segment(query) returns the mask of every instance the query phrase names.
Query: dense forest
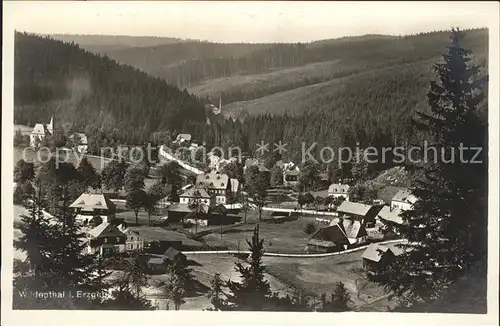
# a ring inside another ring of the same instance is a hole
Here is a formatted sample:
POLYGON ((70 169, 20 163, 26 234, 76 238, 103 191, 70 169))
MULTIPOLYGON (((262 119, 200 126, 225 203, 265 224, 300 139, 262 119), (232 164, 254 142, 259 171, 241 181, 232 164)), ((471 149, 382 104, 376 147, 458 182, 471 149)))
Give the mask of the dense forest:
MULTIPOLYGON (((182 44, 169 44, 150 47, 138 47, 109 51, 106 54, 120 62, 134 66, 154 76, 162 78, 181 87, 193 86, 201 82, 216 78, 267 73, 293 67, 300 67, 310 63, 342 60, 342 67, 349 67, 349 70, 335 71, 324 77, 322 81, 331 80, 352 73, 357 73, 371 69, 421 61, 439 57, 448 41, 448 32, 434 32, 402 37, 375 35, 320 41, 309 43, 283 44, 221 44, 205 42, 186 42, 182 44)), ((465 42, 467 47, 483 53, 487 44, 487 31, 482 29, 468 31, 469 35, 465 42)), ((246 94, 238 98, 233 95, 232 100, 246 100, 250 98, 246 94)), ((295 81, 291 81, 290 86, 286 89, 292 89, 295 81)))
MULTIPOLYGON (((36 122, 47 122, 54 112, 67 130, 79 130, 95 134, 99 131, 99 139, 113 138, 114 142, 131 143, 143 143, 150 140, 152 134, 190 132, 196 141, 205 141, 208 146, 240 146, 244 152, 253 153, 258 142, 286 142, 288 151, 282 155, 287 159, 300 160, 302 143, 308 148, 316 141, 318 150, 323 146, 337 147, 343 145, 355 146, 357 141, 362 146, 391 146, 417 141, 420 136, 410 125, 415 111, 425 109, 429 83, 433 78, 431 67, 447 47, 448 32, 436 32, 403 37, 371 36, 322 41, 306 44, 218 44, 205 42, 188 42, 155 46, 151 54, 147 54, 152 48, 133 47, 120 52, 132 59, 142 55, 141 62, 154 64, 169 62, 178 69, 186 69, 181 78, 190 78, 189 67, 195 61, 203 66, 213 59, 225 65, 225 69, 201 70, 201 78, 242 73, 258 73, 276 68, 307 64, 315 61, 340 59, 339 63, 312 68, 300 78, 283 78, 271 88, 269 83, 253 89, 248 88, 241 92, 223 93, 223 112, 238 118, 214 119, 208 125, 204 106, 208 101, 218 104, 218 100, 192 96, 159 78, 150 76, 132 67, 118 63, 108 57, 89 53, 75 45, 27 34, 16 34, 15 123, 32 125, 36 122), (226 104, 240 98, 253 100, 226 104), (163 51, 167 56, 158 56, 155 51, 163 51), (333 70, 323 71, 329 66, 333 70)), ((464 43, 465 47, 472 48, 475 60, 487 68, 487 30, 468 30, 464 43)), ((488 104, 484 102, 482 111, 485 118, 488 104)))
POLYGON ((130 66, 122 65, 107 57, 101 57, 86 51, 76 45, 24 33, 16 33, 15 42, 15 81, 14 85, 15 123, 20 124, 33 125, 38 122, 48 122, 51 115, 55 115, 67 131, 74 130, 82 131, 89 126, 114 131, 123 142, 132 143, 140 142, 147 138, 152 131, 167 130, 178 132, 188 129, 201 138, 203 131, 200 125, 204 126, 206 121, 204 103, 199 99, 158 78, 154 78, 130 66))

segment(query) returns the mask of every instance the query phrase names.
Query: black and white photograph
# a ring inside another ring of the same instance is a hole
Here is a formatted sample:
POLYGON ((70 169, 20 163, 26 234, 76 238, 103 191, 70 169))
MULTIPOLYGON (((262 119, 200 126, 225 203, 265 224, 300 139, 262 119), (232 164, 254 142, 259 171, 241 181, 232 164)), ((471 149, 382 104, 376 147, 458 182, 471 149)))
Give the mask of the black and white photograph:
POLYGON ((2 322, 12 325, 41 322, 30 314, 40 310, 71 324, 111 312, 121 320, 103 319, 92 324, 159 323, 192 314, 191 324, 222 323, 229 315, 234 324, 297 324, 374 323, 374 316, 398 316, 399 323, 425 315, 427 325, 494 325, 498 323, 498 62, 499 4, 495 2, 411 2, 151 1, 14 1, 4 3, 2 148, 2 322), (83 314, 67 318, 67 310, 83 314))

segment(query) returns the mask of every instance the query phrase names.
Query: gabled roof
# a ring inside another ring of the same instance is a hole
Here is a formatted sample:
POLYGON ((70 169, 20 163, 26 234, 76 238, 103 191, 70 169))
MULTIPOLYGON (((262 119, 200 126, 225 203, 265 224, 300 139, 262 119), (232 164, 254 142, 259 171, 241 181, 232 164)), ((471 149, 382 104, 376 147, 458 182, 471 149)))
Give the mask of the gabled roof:
POLYGON ((346 236, 350 239, 355 239, 367 236, 367 232, 364 226, 359 221, 355 221, 348 219, 343 219, 340 225, 346 236))
POLYGON ((103 209, 112 210, 116 209, 116 205, 104 194, 96 194, 84 193, 78 197, 69 207, 72 208, 80 208, 85 211, 92 211, 95 209, 103 209))
POLYGON ((284 174, 288 175, 297 176, 301 173, 300 172, 296 170, 286 170, 285 169, 284 174))
POLYGON ((182 139, 187 140, 185 141, 190 141, 191 139, 191 134, 183 133, 177 135, 176 140, 179 141, 182 139))
POLYGON ((403 218, 399 215, 402 213, 402 209, 396 208, 391 209, 391 207, 386 205, 382 208, 378 214, 378 216, 382 219, 396 223, 401 224, 403 223, 403 218))
POLYGON ((334 183, 330 185, 328 189, 328 193, 343 194, 347 194, 350 188, 350 186, 346 184, 334 183))
MULTIPOLYGON (((171 205, 167 208, 168 212, 191 213, 192 211, 188 204, 180 203, 176 203, 171 205)), ((205 213, 208 213, 209 207, 206 205, 202 204, 201 206, 205 213)))
POLYGON ((169 247, 164 253, 164 254, 162 255, 171 260, 173 260, 179 255, 185 256, 181 252, 172 247, 169 247))
POLYGON ((202 187, 198 186, 195 187, 191 188, 186 190, 185 192, 180 195, 180 197, 186 197, 193 198, 195 197, 195 193, 198 192, 201 199, 208 199, 212 198, 212 195, 209 194, 207 190, 202 187))
POLYGON ((365 216, 369 212, 372 207, 371 205, 368 205, 360 203, 347 201, 345 201, 338 207, 337 211, 341 213, 350 214, 361 216, 365 216))
POLYGON ((416 199, 417 198, 413 195, 411 193, 408 189, 402 189, 397 192, 392 199, 392 201, 402 202, 411 203, 411 204, 415 203, 416 199))
POLYGON ((209 173, 197 175, 196 184, 199 185, 203 185, 210 189, 227 189, 229 182, 229 178, 227 174, 223 174, 216 172, 211 172, 209 173))
POLYGON ((318 230, 311 238, 311 240, 316 240, 308 243, 314 244, 314 242, 323 241, 334 243, 339 245, 348 243, 348 240, 345 234, 338 224, 326 227, 325 227, 318 230))
POLYGON ((376 244, 370 244, 363 254, 361 258, 366 259, 375 262, 379 262, 382 258, 384 254, 388 252, 392 253, 391 249, 382 245, 376 244))
POLYGON ((44 135, 48 133, 50 133, 46 125, 45 124, 37 123, 34 127, 31 133, 31 134, 44 135))
POLYGON ((99 225, 93 229, 87 232, 94 237, 123 237, 126 235, 120 231, 117 227, 106 222, 104 222, 99 225))

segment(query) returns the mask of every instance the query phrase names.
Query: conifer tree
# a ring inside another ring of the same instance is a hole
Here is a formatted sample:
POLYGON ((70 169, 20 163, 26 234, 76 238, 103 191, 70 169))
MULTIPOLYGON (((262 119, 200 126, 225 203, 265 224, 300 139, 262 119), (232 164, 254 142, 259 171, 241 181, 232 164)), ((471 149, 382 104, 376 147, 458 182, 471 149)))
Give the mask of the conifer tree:
POLYGON ((87 157, 83 157, 79 164, 77 169, 81 176, 82 183, 86 191, 90 187, 94 189, 101 189, 101 179, 99 175, 96 171, 94 167, 89 161, 87 157))
POLYGON ((269 283, 265 280, 264 275, 265 268, 262 261, 263 253, 264 255, 263 239, 259 239, 259 226, 257 225, 254 230, 251 242, 247 240, 247 243, 251 252, 249 259, 248 266, 244 266, 241 262, 236 263, 235 270, 241 274, 241 282, 237 283, 229 280, 227 286, 231 292, 229 296, 228 300, 233 308, 239 310, 261 310, 266 307, 271 292, 269 283))
POLYGON ((482 259, 486 256, 487 230, 487 169, 486 128, 478 116, 477 109, 483 98, 482 88, 487 80, 480 76, 480 67, 471 64, 471 52, 462 48, 461 44, 464 34, 458 30, 451 30, 451 44, 443 57, 443 61, 434 65, 437 75, 437 81, 432 81, 428 96, 429 111, 418 113, 417 126, 427 133, 437 150, 425 163, 417 167, 418 177, 413 183, 411 191, 418 199, 412 209, 401 214, 404 222, 401 226, 388 222, 388 227, 392 228, 409 240, 406 251, 374 279, 399 295, 405 305, 439 298, 441 292, 475 261, 482 259), (459 147, 473 148, 460 153, 459 147), (481 152, 477 156, 474 148, 480 148, 481 152), (472 159, 483 163, 472 163, 472 159))

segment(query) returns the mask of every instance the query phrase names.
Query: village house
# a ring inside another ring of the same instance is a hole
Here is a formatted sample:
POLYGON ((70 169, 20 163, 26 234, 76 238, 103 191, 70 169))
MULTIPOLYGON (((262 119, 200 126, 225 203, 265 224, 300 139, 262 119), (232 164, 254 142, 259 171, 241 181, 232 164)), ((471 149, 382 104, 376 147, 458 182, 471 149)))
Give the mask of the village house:
POLYGON ((232 191, 231 180, 227 174, 223 174, 216 172, 212 172, 208 173, 197 175, 196 184, 198 186, 203 186, 210 194, 215 196, 215 205, 228 203, 228 196, 234 195, 232 191))
POLYGON ((243 169, 245 172, 247 168, 251 166, 255 166, 258 168, 259 172, 270 172, 270 171, 263 163, 256 159, 252 158, 247 158, 244 165, 243 169))
POLYGON ((125 245, 127 236, 123 233, 115 226, 106 222, 104 222, 92 229, 87 232, 88 239, 87 246, 87 250, 89 254, 93 254, 97 253, 101 256, 110 256, 117 253, 125 251, 125 245))
POLYGON ((208 216, 209 209, 209 205, 202 205, 201 207, 204 213, 203 217, 196 220, 187 216, 194 211, 189 204, 183 203, 174 203, 167 207, 167 211, 168 216, 167 221, 170 223, 174 223, 182 221, 186 223, 196 223, 199 225, 207 226, 209 221, 209 214, 208 216))
POLYGON ((97 225, 101 222, 106 222, 108 223, 115 220, 116 206, 105 194, 82 193, 69 207, 73 209, 76 214, 76 219, 86 225, 92 224, 97 225), (94 219, 98 219, 95 222, 94 219))
POLYGON ((132 230, 126 227, 122 224, 118 225, 118 230, 123 233, 126 237, 126 241, 124 247, 124 251, 138 250, 142 250, 144 247, 144 241, 142 237, 139 233, 138 231, 132 230))
POLYGON ((211 206, 215 204, 215 197, 214 195, 209 193, 203 186, 196 185, 195 187, 188 189, 181 194, 179 198, 180 198, 180 203, 183 204, 189 204, 193 203, 194 199, 198 197, 200 201, 200 204, 205 204, 203 205, 211 206))
POLYGON ((410 210, 417 199, 414 195, 412 195, 410 191, 406 189, 402 189, 397 192, 394 196, 391 201, 391 209, 398 208, 402 210, 410 210))
POLYGON ((380 209, 380 207, 356 202, 345 201, 338 207, 337 211, 340 217, 342 217, 358 221, 362 223, 363 225, 370 224, 374 223, 378 212, 380 209))
POLYGON ((298 184, 299 180, 300 171, 298 170, 284 170, 283 173, 283 185, 287 187, 292 187, 298 184))
POLYGON ((51 117, 50 121, 48 124, 40 123, 36 123, 33 129, 30 134, 30 147, 34 148, 38 148, 46 137, 50 136, 54 134, 54 124, 53 117, 51 117))
POLYGON ((307 245, 306 250, 309 253, 321 253, 341 251, 346 249, 349 243, 349 241, 341 227, 337 224, 335 224, 330 226, 321 228, 317 232, 313 234, 307 245))
POLYGON ((69 138, 74 145, 74 148, 80 153, 87 153, 88 147, 88 141, 87 136, 83 133, 73 133, 69 138))
POLYGON ((372 243, 368 247, 362 255, 363 267, 368 273, 376 274, 384 267, 391 263, 394 259, 395 255, 391 249, 386 246, 372 243))
POLYGON ((403 224, 403 220, 400 214, 404 211, 399 208, 393 208, 387 205, 385 205, 379 212, 376 217, 381 220, 383 223, 383 221, 387 221, 398 224, 403 224))
POLYGON ((183 253, 176 249, 172 247, 170 247, 165 251, 163 255, 166 258, 164 259, 170 263, 172 263, 176 260, 185 261, 187 260, 187 258, 183 253))
POLYGON ((341 197, 345 199, 345 201, 349 201, 349 197, 348 193, 350 188, 350 186, 346 184, 336 183, 334 183, 329 186, 328 191, 328 196, 330 196, 334 198, 338 198, 341 197))
POLYGON ((174 143, 181 145, 186 143, 190 143, 192 138, 191 134, 183 133, 179 133, 181 134, 178 134, 174 143))
POLYGON ((365 243, 367 239, 367 233, 366 229, 361 222, 349 219, 336 219, 329 224, 332 225, 338 224, 344 233, 348 240, 350 245, 359 245, 365 243))
POLYGON ((298 184, 300 172, 300 169, 292 162, 290 162, 286 163, 280 160, 281 161, 276 162, 276 166, 280 167, 283 171, 283 185, 288 187, 292 187, 298 184))

